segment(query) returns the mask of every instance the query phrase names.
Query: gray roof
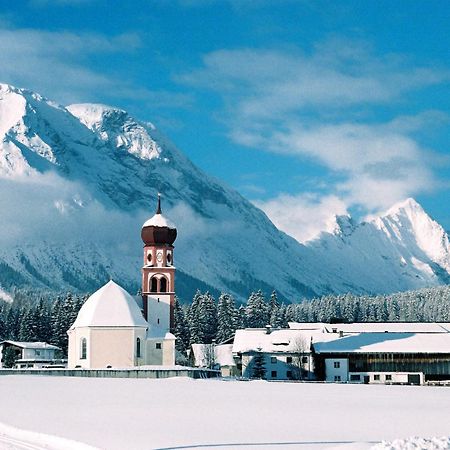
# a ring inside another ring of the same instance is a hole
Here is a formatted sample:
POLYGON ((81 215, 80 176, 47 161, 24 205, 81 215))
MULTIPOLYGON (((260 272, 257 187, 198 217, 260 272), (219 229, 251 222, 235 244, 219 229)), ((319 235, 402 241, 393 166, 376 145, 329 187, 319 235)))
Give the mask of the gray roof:
POLYGON ((0 341, 0 345, 7 343, 16 346, 20 348, 29 349, 48 349, 61 350, 60 348, 51 344, 49 344, 45 342, 26 342, 20 341, 6 340, 1 342, 0 341))

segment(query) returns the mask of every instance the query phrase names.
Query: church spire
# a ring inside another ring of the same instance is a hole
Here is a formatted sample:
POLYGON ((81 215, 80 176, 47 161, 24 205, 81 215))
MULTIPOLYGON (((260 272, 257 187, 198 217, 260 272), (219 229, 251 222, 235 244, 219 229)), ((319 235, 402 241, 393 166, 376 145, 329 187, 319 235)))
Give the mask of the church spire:
POLYGON ((161 195, 162 194, 158 193, 158 198, 156 214, 161 214, 161 195))

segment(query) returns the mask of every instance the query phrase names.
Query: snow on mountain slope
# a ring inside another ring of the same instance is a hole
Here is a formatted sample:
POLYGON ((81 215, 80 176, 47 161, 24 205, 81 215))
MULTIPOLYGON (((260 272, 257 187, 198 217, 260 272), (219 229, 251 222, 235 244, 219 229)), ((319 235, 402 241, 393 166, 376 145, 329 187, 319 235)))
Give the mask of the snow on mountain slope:
POLYGON ((176 224, 179 232, 176 244, 177 292, 187 300, 196 287, 231 291, 243 298, 253 289, 275 290, 290 300, 333 292, 379 293, 439 284, 448 280, 449 252, 447 235, 412 199, 372 222, 357 225, 348 216, 337 218, 333 233, 323 233, 320 238, 303 245, 277 229, 264 213, 231 189, 199 170, 165 137, 150 123, 136 120, 123 110, 102 105, 82 104, 63 107, 26 90, 0 84, 0 209, 3 213, 0 237, 0 289, 9 293, 15 286, 55 290, 72 289, 84 291, 96 289, 111 277, 132 291, 138 289, 142 247, 139 228, 153 212, 157 192, 163 192, 163 212, 176 224))
POLYGON ((3 163, 0 167, 0 208, 4 213, 3 233, 0 237, 0 283, 6 291, 16 285, 54 289, 93 289, 112 277, 130 289, 138 289, 141 258, 140 226, 153 212, 157 192, 163 192, 163 207, 167 215, 177 224, 179 231, 175 256, 179 274, 177 280, 180 294, 195 286, 229 290, 243 296, 255 288, 271 289, 276 287, 286 297, 295 298, 322 290, 320 280, 304 271, 303 266, 321 268, 312 258, 307 265, 308 252, 293 239, 278 231, 263 213, 237 193, 201 172, 150 124, 137 121, 121 110, 100 105, 73 105, 66 109, 28 91, 2 85, 1 110, 15 113, 3 126, 4 136, 0 146, 3 163), (301 273, 307 284, 299 281, 301 273), (291 257, 293 264, 285 264, 291 257))
POLYGON ((336 225, 333 233, 322 233, 319 238, 308 243, 308 247, 313 248, 319 259, 327 259, 329 264, 334 268, 335 272, 348 280, 350 291, 362 284, 368 293, 400 291, 450 282, 450 249, 448 236, 442 227, 428 216, 421 206, 413 199, 409 199, 394 206, 381 216, 360 224, 355 224, 349 216, 336 217, 336 225))

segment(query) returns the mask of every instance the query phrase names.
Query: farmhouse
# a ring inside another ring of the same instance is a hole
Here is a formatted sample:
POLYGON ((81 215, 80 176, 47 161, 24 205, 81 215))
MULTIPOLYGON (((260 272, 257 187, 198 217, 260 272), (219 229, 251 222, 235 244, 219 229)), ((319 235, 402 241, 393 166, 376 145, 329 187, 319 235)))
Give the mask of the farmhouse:
POLYGON ((237 367, 238 372, 241 376, 252 378, 255 367, 256 357, 262 358, 266 372, 265 379, 273 380, 314 379, 314 368, 311 356, 311 330, 273 329, 268 325, 265 329, 244 329, 236 331, 232 351, 237 367))
MULTIPOLYGON (((374 383, 398 383, 421 384, 425 381, 450 380, 450 323, 409 323, 395 322, 386 323, 378 322, 373 323, 325 324, 320 323, 307 325, 323 331, 313 335, 312 347, 314 360, 315 376, 320 380, 336 382, 374 383)), ((289 323, 289 328, 299 330, 306 326, 301 323, 289 323)))

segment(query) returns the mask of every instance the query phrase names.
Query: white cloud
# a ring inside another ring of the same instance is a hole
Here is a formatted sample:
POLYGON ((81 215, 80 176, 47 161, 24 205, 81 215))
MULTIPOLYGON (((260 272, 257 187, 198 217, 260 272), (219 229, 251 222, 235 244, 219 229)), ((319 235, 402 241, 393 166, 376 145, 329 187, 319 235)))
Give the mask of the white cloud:
POLYGON ((333 219, 335 215, 344 215, 348 213, 345 203, 339 198, 333 195, 320 197, 316 194, 305 194, 295 195, 281 194, 276 198, 266 201, 254 201, 255 205, 263 210, 271 219, 278 228, 284 231, 302 243, 306 242, 316 237, 322 231, 331 231, 334 223, 333 219))
MULTIPOLYGON (((126 236, 130 235, 130 229, 136 228, 136 217, 116 210, 108 210, 98 201, 91 196, 81 184, 65 180, 54 173, 50 172, 46 174, 35 174, 31 176, 17 177, 13 179, 0 179, 0 211, 7 211, 2 216, 2 233, 0 233, 0 247, 2 248, 22 242, 30 242, 51 241, 63 245, 67 240, 67 236, 71 236, 74 241, 81 241, 88 236, 91 242, 95 242, 100 245, 111 245, 110 236, 114 235, 121 236, 116 242, 127 241, 126 236)), ((143 211, 137 211, 135 215, 142 215, 142 224, 145 218, 143 211)), ((134 237, 139 235, 139 230, 135 231, 134 237)))
POLYGON ((93 62, 98 56, 106 56, 118 53, 123 54, 131 53, 140 49, 142 45, 139 35, 135 33, 125 33, 109 37, 98 33, 80 33, 48 31, 32 29, 18 29, 6 24, 2 27, 0 22, 0 40, 2 44, 0 55, 0 81, 36 91, 63 104, 91 101, 103 101, 107 98, 128 99, 151 103, 154 107, 183 107, 191 103, 191 98, 185 94, 151 90, 143 88, 138 89, 125 79, 121 79, 104 71, 95 70, 93 62))
POLYGON ((334 40, 317 48, 312 54, 307 54, 299 50, 289 51, 252 49, 220 50, 204 55, 202 68, 182 75, 178 79, 185 83, 221 91, 227 101, 231 101, 234 112, 238 113, 240 119, 271 118, 275 115, 301 111, 308 106, 340 108, 357 104, 384 103, 400 98, 403 94, 422 86, 432 85, 450 79, 450 72, 413 66, 393 57, 378 57, 372 54, 371 50, 367 45, 339 40, 334 40))
POLYGON ((366 212, 373 212, 387 208, 397 201, 437 187, 432 165, 432 151, 418 142, 416 134, 431 123, 447 121, 448 117, 438 111, 420 112, 411 117, 395 116, 395 105, 404 104, 410 94, 420 89, 450 81, 450 72, 446 69, 419 67, 401 55, 378 55, 368 43, 334 39, 316 46, 308 52, 297 49, 244 49, 215 51, 204 56, 202 67, 179 76, 178 80, 189 85, 217 92, 223 99, 225 112, 221 114, 229 128, 229 137, 238 144, 309 161, 322 168, 323 176, 337 181, 321 194, 282 195, 267 202, 257 202, 280 228, 302 240, 311 236, 326 223, 325 207, 334 214, 355 206, 366 212), (301 220, 303 210, 320 225, 310 230, 301 220), (388 105, 391 117, 382 121, 378 118, 376 108, 388 105))

